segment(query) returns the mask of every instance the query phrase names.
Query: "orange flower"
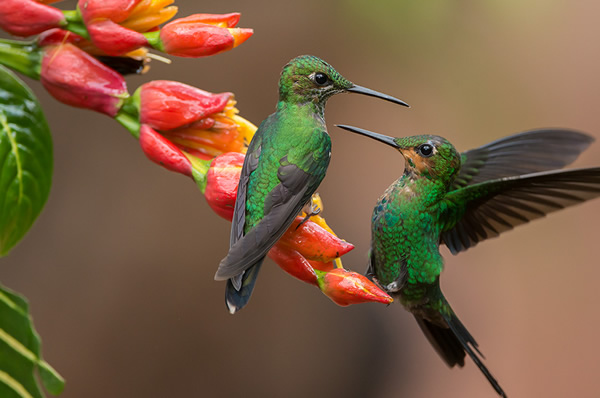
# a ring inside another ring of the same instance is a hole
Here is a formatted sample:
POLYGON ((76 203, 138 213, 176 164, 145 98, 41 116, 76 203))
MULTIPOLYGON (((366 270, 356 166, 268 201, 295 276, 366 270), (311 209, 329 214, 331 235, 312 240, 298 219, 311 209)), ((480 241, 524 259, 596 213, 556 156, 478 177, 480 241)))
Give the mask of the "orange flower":
POLYGON ((170 22, 160 30, 160 40, 154 47, 169 54, 184 57, 198 57, 214 55, 234 48, 246 41, 253 33, 253 29, 234 28, 240 17, 239 12, 221 15, 207 14, 196 14, 170 22))
POLYGON ((388 304, 393 301, 392 297, 380 289, 366 277, 355 272, 349 271, 342 268, 337 268, 328 272, 316 271, 319 286, 324 294, 337 304, 341 306, 346 306, 370 301, 388 304))

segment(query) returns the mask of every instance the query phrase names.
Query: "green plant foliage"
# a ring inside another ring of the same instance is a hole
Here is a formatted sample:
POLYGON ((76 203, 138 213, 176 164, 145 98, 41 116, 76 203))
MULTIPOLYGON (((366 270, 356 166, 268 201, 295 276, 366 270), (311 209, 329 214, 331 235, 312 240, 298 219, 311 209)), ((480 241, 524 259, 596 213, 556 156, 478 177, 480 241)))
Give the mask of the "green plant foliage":
POLYGON ((54 369, 41 358, 39 337, 33 328, 32 321, 28 311, 28 305, 25 299, 0 285, 0 397, 7 398, 17 397, 22 398, 42 398, 43 396, 35 377, 35 369, 37 368, 44 387, 51 393, 55 395, 60 394, 64 387, 64 380, 54 369))
POLYGON ((38 101, 26 85, 9 71, 0 66, 0 255, 6 255, 14 245, 20 241, 40 213, 48 197, 51 184, 53 164, 52 155, 52 141, 48 126, 38 101))

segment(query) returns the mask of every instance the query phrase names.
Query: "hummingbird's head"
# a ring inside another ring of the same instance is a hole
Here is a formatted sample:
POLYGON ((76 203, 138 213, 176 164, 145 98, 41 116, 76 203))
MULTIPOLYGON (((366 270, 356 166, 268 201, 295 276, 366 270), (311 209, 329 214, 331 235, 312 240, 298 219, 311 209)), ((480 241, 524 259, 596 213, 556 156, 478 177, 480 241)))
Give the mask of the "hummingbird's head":
POLYGON ((337 125, 339 127, 358 134, 364 135, 394 147, 401 153, 405 160, 405 172, 413 175, 417 177, 440 180, 446 184, 448 184, 453 181, 460 168, 461 163, 461 159, 460 155, 453 145, 443 137, 432 135, 422 135, 398 138, 391 137, 355 127, 343 125, 337 125))
POLYGON ((407 172, 430 179, 435 179, 449 182, 453 180, 460 168, 461 162, 460 155, 449 141, 442 137, 434 135, 418 135, 418 136, 395 138, 396 147, 405 159, 405 167, 407 172))
POLYGON ((345 78, 326 62, 317 57, 309 55, 304 55, 293 59, 283 68, 280 79, 279 86, 279 91, 280 101, 292 101, 298 103, 312 102, 322 108, 330 96, 344 92, 353 92, 378 97, 389 101, 408 106, 406 103, 393 97, 356 85, 345 78))
POLYGON ((282 70, 279 86, 280 94, 280 100, 292 100, 295 102, 311 102, 324 104, 328 98, 335 94, 343 92, 352 87, 353 83, 346 79, 330 65, 316 56, 305 55, 292 59, 282 70))

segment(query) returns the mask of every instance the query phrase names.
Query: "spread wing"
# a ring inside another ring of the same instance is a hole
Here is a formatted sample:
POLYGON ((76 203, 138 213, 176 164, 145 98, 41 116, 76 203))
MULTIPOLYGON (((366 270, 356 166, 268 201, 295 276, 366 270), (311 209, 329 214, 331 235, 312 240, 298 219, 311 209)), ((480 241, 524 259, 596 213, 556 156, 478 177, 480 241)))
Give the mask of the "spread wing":
POLYGON ((562 168, 574 161, 594 140, 591 136, 576 131, 563 129, 538 129, 513 135, 497 140, 475 149, 467 151, 462 154, 462 163, 460 171, 453 184, 452 190, 490 180, 506 177, 562 168))
MULTIPOLYGON (((247 191, 248 179, 255 176, 247 177, 243 187, 241 181, 235 208, 234 213, 234 225, 231 237, 232 244, 226 258, 222 260, 215 276, 217 280, 233 278, 252 266, 262 261, 268 251, 277 241, 286 230, 317 188, 324 177, 330 159, 330 139, 326 132, 320 132, 323 136, 326 146, 325 150, 315 152, 309 151, 303 156, 292 163, 287 155, 280 158, 277 173, 278 184, 268 192, 265 198, 263 217, 243 235, 245 215, 243 219, 240 214, 245 212, 243 208, 247 191)), ((242 170, 242 179, 247 174, 242 170)), ((248 160, 249 168, 252 164, 252 160, 248 160)))
POLYGON ((543 172, 498 179, 468 186, 449 193, 442 203, 440 220, 443 224, 443 230, 440 240, 455 254, 474 246, 480 241, 497 236, 503 232, 547 214, 588 200, 600 196, 600 167, 591 168, 543 172))

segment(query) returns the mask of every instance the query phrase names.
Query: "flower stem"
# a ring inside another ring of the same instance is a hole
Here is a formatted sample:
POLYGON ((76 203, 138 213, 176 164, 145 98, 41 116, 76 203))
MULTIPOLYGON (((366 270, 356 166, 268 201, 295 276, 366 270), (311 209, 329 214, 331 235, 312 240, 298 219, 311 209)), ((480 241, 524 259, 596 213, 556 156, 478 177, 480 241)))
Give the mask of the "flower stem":
POLYGON ((78 23, 82 23, 82 19, 80 13, 76 10, 63 10, 62 12, 65 17, 65 20, 69 22, 70 23, 74 22, 78 23))
POLYGON ((82 37, 89 40, 90 36, 84 24, 80 22, 70 22, 63 28, 82 37))
POLYGON ((122 108, 117 114, 114 119, 127 129, 134 137, 134 138, 139 139, 140 129, 140 124, 137 117, 132 115, 128 113, 122 108))
POLYGON ((34 79, 39 80, 41 71, 41 67, 42 53, 37 45, 33 42, 24 42, 4 39, 0 39, 0 64, 4 65, 34 79))
POLYGON ((146 38, 150 46, 157 50, 165 52, 164 51, 164 47, 160 38, 160 31, 155 31, 151 32, 146 32, 142 34, 146 37, 146 38))

